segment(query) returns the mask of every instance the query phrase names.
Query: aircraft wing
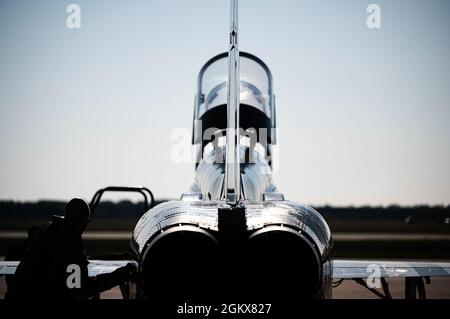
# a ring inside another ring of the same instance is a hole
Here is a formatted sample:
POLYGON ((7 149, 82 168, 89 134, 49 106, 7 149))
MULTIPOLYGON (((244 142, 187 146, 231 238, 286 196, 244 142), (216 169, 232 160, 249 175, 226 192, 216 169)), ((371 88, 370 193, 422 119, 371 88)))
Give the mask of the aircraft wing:
MULTIPOLYGON (((392 261, 370 260, 347 260, 335 259, 333 262, 333 268, 332 275, 333 279, 349 279, 366 278, 377 274, 373 273, 379 271, 379 277, 387 278, 392 277, 402 278, 403 277, 425 277, 450 276, 450 262, 434 262, 412 261, 392 261)), ((100 260, 90 260, 88 266, 89 276, 95 276, 104 273, 110 273, 128 263, 135 263, 135 261, 127 260, 108 261, 100 260)), ((19 262, 17 261, 0 261, 0 275, 9 275, 14 274, 19 262)))
POLYGON ((12 275, 14 274, 19 263, 18 261, 0 261, 0 276, 3 275, 12 275))
POLYGON ((89 260, 88 269, 89 276, 95 276, 100 274, 109 273, 110 273, 119 268, 124 266, 129 263, 133 263, 137 270, 137 264, 135 261, 131 260, 111 260, 113 261, 105 260, 89 260))
MULTIPOLYGON (((112 260, 114 261, 106 260, 90 260, 88 266, 89 276, 94 276, 106 273, 110 273, 119 268, 124 266, 129 263, 138 264, 134 261, 130 260, 112 260)), ((12 275, 14 274, 19 263, 18 261, 0 261, 0 275, 12 275)))
POLYGON ((345 260, 333 259, 332 274, 333 279, 362 279, 370 277, 388 278, 425 277, 450 276, 450 262, 437 262, 415 261, 393 261, 371 260, 345 260))

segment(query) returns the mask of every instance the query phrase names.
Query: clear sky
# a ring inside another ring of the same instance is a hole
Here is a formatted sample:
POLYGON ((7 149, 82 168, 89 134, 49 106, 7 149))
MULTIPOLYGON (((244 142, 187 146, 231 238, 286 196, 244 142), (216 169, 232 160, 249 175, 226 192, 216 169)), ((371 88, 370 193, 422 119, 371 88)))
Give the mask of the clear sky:
MULTIPOLYGON (((228 50, 229 4, 227 0, 159 0, 125 1, 103 0, 41 1, 31 0, 0 0, 0 199, 32 200, 39 199, 66 199, 75 195, 90 199, 96 189, 108 185, 145 185, 152 189, 157 198, 176 198, 191 185, 194 175, 193 164, 175 164, 171 159, 173 129, 184 127, 190 130, 197 72, 212 55, 228 50), (81 6, 81 29, 68 29, 66 8, 71 2, 81 6)), ((269 65, 274 76, 280 134, 280 169, 275 178, 278 187, 289 199, 310 204, 357 205, 418 204, 449 204, 450 197, 450 0, 398 0, 392 1, 336 0, 240 0, 240 49, 256 54, 269 65), (367 7, 372 2, 381 6, 381 29, 367 29, 367 7)))

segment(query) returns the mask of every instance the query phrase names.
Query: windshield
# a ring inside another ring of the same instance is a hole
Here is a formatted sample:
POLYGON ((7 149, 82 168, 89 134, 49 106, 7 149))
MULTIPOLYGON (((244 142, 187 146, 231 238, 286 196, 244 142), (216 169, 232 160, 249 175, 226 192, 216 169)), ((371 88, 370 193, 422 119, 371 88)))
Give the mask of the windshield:
MULTIPOLYGON (((272 77, 269 68, 258 58, 248 53, 240 52, 240 103, 254 107, 264 113, 271 120, 273 115, 272 77)), ((227 104, 228 57, 228 53, 224 53, 213 58, 204 66, 199 75, 198 89, 195 109, 194 114, 195 119, 199 119, 208 111, 215 107, 227 104)))

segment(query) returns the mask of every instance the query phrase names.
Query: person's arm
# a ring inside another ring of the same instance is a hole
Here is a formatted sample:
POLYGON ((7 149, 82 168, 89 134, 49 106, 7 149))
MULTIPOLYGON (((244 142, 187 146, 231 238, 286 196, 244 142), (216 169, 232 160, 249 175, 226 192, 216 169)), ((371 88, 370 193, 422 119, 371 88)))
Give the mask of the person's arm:
POLYGON ((111 273, 104 274, 100 274, 96 276, 87 278, 85 294, 89 297, 91 297, 111 289, 116 286, 122 283, 133 279, 135 274, 135 266, 130 263, 123 267, 117 269, 111 273))

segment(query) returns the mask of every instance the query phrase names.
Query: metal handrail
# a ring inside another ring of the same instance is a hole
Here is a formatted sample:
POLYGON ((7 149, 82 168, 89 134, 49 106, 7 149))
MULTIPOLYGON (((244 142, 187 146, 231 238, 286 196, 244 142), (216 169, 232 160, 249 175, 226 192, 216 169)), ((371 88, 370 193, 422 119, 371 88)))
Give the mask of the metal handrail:
POLYGON ((89 205, 91 210, 91 220, 93 215, 93 214, 99 203, 102 197, 105 192, 131 192, 140 193, 144 198, 145 211, 146 211, 153 207, 155 202, 153 194, 148 188, 140 186, 109 186, 98 190, 94 195, 89 205), (150 197, 150 203, 148 202, 150 197))

